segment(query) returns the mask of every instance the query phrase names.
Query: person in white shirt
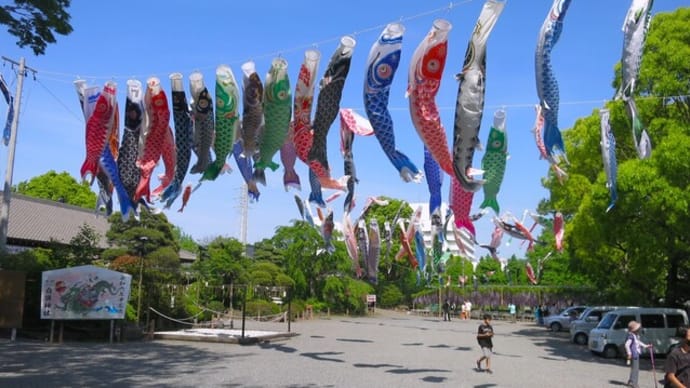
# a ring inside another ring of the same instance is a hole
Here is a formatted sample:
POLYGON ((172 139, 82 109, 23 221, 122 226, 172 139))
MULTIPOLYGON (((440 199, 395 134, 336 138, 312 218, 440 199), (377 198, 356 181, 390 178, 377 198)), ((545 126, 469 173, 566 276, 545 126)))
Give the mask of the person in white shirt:
POLYGON ((467 319, 471 319, 471 313, 472 305, 471 301, 467 300, 465 303, 465 307, 466 315, 467 319))

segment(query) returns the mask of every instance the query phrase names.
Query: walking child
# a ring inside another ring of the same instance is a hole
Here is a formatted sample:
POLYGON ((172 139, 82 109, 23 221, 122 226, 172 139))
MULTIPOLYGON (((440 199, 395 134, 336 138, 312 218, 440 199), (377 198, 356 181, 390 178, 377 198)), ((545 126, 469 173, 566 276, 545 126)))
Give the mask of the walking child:
POLYGON ((492 373, 490 362, 491 360, 493 345, 492 338, 494 334, 493 328, 490 323, 491 321, 491 315, 485 313, 483 317, 483 322, 479 325, 477 335, 477 340, 482 352, 482 356, 476 362, 477 369, 482 372, 481 362, 485 360, 486 362, 486 373, 492 373))

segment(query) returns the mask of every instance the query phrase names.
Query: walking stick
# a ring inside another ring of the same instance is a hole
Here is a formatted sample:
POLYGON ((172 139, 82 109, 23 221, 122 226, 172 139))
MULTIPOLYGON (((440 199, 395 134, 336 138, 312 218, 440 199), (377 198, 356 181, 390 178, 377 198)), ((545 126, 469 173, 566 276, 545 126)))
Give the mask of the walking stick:
POLYGON ((655 368, 654 357, 654 352, 653 345, 650 345, 650 353, 651 363, 653 374, 654 384, 655 388, 658 388, 658 386, 655 368))

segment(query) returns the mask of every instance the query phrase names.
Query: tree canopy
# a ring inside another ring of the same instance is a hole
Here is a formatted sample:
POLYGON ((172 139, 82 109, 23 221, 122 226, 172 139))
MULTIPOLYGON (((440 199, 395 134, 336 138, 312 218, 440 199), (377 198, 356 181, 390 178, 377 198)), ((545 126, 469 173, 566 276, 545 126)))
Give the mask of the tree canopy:
MULTIPOLYGON (((653 147, 651 158, 643 160, 637 158, 631 132, 631 124, 622 101, 610 101, 605 105, 610 111, 610 124, 616 139, 618 201, 608 213, 609 196, 600 148, 600 121, 597 109, 588 117, 579 119, 572 129, 564 133, 570 164, 568 169, 569 179, 562 185, 552 179, 545 183, 551 196, 540 204, 540 212, 547 213, 560 210, 566 218, 567 253, 571 258, 570 268, 588 276, 598 288, 605 290, 612 299, 622 303, 679 305, 685 302, 690 288, 687 281, 690 276, 690 243, 687 232, 690 222, 690 179, 687 172, 690 168, 690 106, 687 94, 690 83, 690 64, 686 59, 690 52, 690 8, 681 8, 674 12, 657 14, 651 23, 635 94, 641 120, 647 126, 653 147)), ((620 84, 620 74, 618 70, 613 83, 614 87, 620 84)))
POLYGON ((37 198, 41 198, 73 205, 85 208, 93 209, 96 205, 97 196, 91 189, 87 183, 80 183, 66 171, 59 173, 51 170, 44 174, 34 177, 27 181, 23 181, 17 184, 14 189, 17 193, 37 198))
POLYGON ((17 45, 22 48, 27 46, 31 48, 35 55, 44 55, 48 44, 56 43, 55 34, 66 36, 73 31, 70 21, 70 15, 67 11, 72 0, 15 0, 13 4, 0 6, 0 24, 6 25, 9 33, 17 38, 17 45))

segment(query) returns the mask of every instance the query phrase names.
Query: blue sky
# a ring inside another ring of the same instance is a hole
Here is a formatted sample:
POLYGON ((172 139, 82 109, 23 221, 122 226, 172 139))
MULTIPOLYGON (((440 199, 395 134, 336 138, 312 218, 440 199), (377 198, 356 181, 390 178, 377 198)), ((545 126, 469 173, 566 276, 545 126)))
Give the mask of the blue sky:
MULTIPOLYGON (((48 47, 45 56, 35 57, 30 49, 18 49, 13 36, 1 34, 1 55, 17 60, 25 56, 28 66, 38 70, 35 81, 30 75, 24 85, 13 181, 14 185, 51 170, 67 171, 77 179, 84 156, 84 122, 72 82, 79 77, 99 86, 108 80, 116 80, 121 113, 124 107, 126 82, 131 77, 145 82, 149 76, 158 76, 169 94, 169 73, 183 72, 188 93, 188 75, 197 69, 204 74, 207 85, 212 88, 216 66, 227 63, 239 77, 241 63, 253 59, 263 80, 274 56, 286 58, 293 89, 305 49, 314 48, 320 50, 319 80, 342 35, 352 35, 357 41, 341 104, 363 114, 362 91, 368 52, 386 24, 397 20, 405 25, 401 63, 391 89, 390 109, 394 118, 397 147, 423 169, 423 146, 411 122, 405 93, 409 65, 413 53, 437 17, 446 19, 454 25, 448 37, 449 53, 437 101, 450 140, 452 132, 457 89, 454 76, 462 67, 466 46, 484 1, 438 1, 245 1, 241 2, 183 1, 152 2, 126 0, 115 2, 74 1, 70 10, 74 32, 48 47)), ((539 30, 551 6, 551 0, 508 1, 487 43, 486 103, 480 138, 485 143, 495 110, 506 108, 510 159, 498 199, 502 210, 521 215, 524 210, 532 210, 548 194, 539 183, 549 167, 539 156, 531 131, 534 121, 534 104, 538 103, 534 72, 534 54, 539 30)), ((552 65, 560 86, 561 102, 559 116, 561 130, 570 129, 578 118, 588 116, 615 93, 611 85, 615 64, 620 60, 623 36, 621 29, 630 1, 573 1, 567 13, 562 35, 552 54, 552 65)), ((192 197, 183 214, 177 212, 180 199, 166 213, 170 221, 201 242, 219 235, 240 238, 240 191, 243 180, 232 159, 233 173, 205 183, 192 197)), ((404 183, 373 137, 356 137, 354 155, 358 176, 356 217, 367 196, 387 196, 414 202, 428 202, 427 183, 404 183)), ((267 173, 268 187, 261 187, 261 200, 249 206, 248 239, 250 243, 271 236, 277 226, 286 225, 299 217, 291 192, 284 191, 281 170, 267 173)), ((342 175, 343 169, 339 148, 339 121, 335 120, 328 137, 328 157, 334 177, 342 175)), ((476 222, 478 241, 488 243, 493 226, 489 216, 476 222)), ((653 14, 689 5, 687 0, 655 0, 653 14)), ((501 256, 523 255, 525 246, 514 241, 501 248, 501 256)), ((302 198, 309 194, 307 167, 298 160, 296 167, 302 181, 302 198)), ((16 74, 7 62, 0 70, 14 91, 16 74)), ((332 203, 337 221, 342 217, 343 196, 332 203)), ((6 168, 7 147, 0 147, 0 165, 6 168)), ((450 181, 446 175, 442 193, 447 202, 450 181)), ((483 152, 476 152, 473 165, 479 166, 483 152)), ((475 197, 475 210, 483 197, 481 190, 475 197)), ((186 182, 195 183, 199 175, 191 175, 186 182)))

